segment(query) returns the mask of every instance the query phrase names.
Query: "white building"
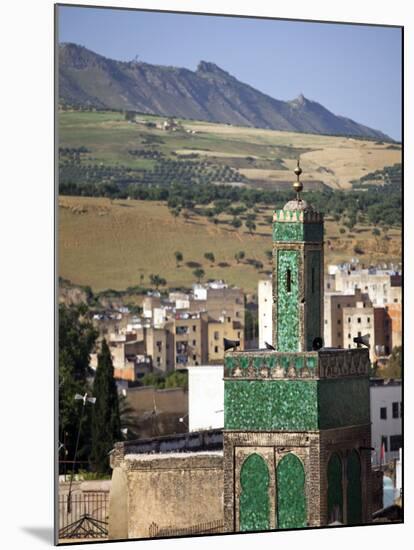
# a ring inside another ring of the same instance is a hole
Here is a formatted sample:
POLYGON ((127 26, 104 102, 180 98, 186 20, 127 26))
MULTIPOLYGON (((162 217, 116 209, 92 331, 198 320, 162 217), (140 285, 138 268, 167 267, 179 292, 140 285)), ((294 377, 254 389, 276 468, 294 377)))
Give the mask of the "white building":
POLYGON ((272 279, 270 278, 264 280, 260 280, 258 284, 258 307, 259 329, 259 348, 262 349, 266 347, 265 342, 272 344, 272 330, 273 326, 272 319, 272 279))
POLYGON ((384 442, 385 452, 385 463, 390 461, 399 457, 399 451, 402 446, 402 395, 401 380, 370 379, 370 384, 371 418, 371 438, 372 446, 375 450, 373 453, 373 462, 376 466, 380 464, 380 456, 382 443, 384 442))
POLYGON ((221 364, 216 366, 195 366, 187 367, 188 373, 188 425, 189 431, 194 431, 211 429, 224 427, 224 392, 223 369, 221 364))

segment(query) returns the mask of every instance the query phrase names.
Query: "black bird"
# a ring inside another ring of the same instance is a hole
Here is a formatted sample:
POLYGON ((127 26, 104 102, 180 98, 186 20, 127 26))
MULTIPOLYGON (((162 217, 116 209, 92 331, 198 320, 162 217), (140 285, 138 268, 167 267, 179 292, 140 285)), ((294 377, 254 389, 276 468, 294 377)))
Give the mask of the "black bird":
POLYGON ((267 342, 265 340, 265 343, 266 349, 275 351, 276 349, 276 348, 267 342))

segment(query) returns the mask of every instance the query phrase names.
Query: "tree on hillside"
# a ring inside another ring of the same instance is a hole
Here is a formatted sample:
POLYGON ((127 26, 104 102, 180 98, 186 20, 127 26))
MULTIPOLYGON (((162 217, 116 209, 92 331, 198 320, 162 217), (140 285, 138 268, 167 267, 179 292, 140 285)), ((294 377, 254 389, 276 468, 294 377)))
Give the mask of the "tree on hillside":
POLYGON ((240 251, 235 254, 235 258, 237 262, 238 263, 245 258, 245 253, 244 251, 240 251))
POLYGON ((213 253, 211 252, 207 252, 204 254, 204 258, 209 261, 213 264, 215 263, 215 257, 213 253))
MULTIPOLYGON (((90 390, 87 380, 91 352, 98 334, 86 317, 86 306, 70 307, 60 304, 59 309, 59 437, 60 442, 64 442, 67 453, 65 458, 72 460, 74 456, 76 441, 79 425, 79 401, 75 401, 74 397, 77 393, 83 395, 90 390)), ((81 428, 77 459, 82 460, 87 460, 90 449, 90 419, 86 413, 83 418, 81 428)))
POLYGON ((193 271, 193 274, 196 278, 199 284, 201 281, 201 279, 205 276, 205 272, 202 268, 198 268, 193 271))
POLYGON ((167 283, 166 279, 165 279, 161 277, 157 274, 150 274, 150 282, 154 287, 155 285, 156 290, 158 290, 159 286, 165 286, 167 283))
POLYGON ((177 268, 180 267, 179 263, 183 262, 184 257, 183 256, 182 252, 178 251, 177 251, 173 254, 175 255, 176 265, 177 268))
POLYGON ((235 228, 237 229, 242 226, 242 222, 241 221, 238 217, 234 217, 231 222, 231 225, 235 228))
POLYGON ((254 221, 251 219, 247 219, 245 223, 247 229, 248 229, 250 233, 251 235, 256 228, 256 225, 254 221))
POLYGON ((98 364, 93 385, 93 395, 96 399, 92 414, 92 448, 90 457, 90 461, 93 471, 101 473, 109 473, 109 459, 108 454, 114 446, 114 443, 122 439, 120 415, 117 389, 114 377, 114 370, 110 350, 105 338, 102 342, 101 351, 98 356, 98 364))
POLYGON ((126 121, 135 121, 135 116, 136 116, 135 112, 131 111, 125 111, 124 117, 126 121))

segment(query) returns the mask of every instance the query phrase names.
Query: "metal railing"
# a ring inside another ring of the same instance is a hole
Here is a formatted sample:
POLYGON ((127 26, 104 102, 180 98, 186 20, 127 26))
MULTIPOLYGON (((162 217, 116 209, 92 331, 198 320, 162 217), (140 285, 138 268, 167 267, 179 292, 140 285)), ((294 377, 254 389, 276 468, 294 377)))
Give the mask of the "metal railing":
POLYGON ((107 538, 108 534, 108 524, 109 492, 103 492, 101 493, 72 493, 69 498, 69 493, 59 495, 59 539, 84 539, 107 538), (70 497, 70 502, 67 501, 70 497))
POLYGON ((224 523, 222 519, 209 522, 202 523, 183 528, 170 526, 166 527, 159 527, 154 521, 149 527, 149 538, 173 536, 189 536, 197 534, 204 534, 223 533, 224 529, 224 523))

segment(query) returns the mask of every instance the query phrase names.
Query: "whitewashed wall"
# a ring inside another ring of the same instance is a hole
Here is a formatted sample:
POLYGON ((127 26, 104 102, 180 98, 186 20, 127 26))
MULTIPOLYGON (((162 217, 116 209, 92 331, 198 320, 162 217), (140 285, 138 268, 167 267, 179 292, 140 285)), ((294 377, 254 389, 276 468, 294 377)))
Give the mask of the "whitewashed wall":
POLYGON ((189 375, 189 394, 188 425, 189 431, 204 430, 214 428, 223 428, 224 424, 224 396, 223 365, 218 366, 197 366, 187 367, 189 375))

